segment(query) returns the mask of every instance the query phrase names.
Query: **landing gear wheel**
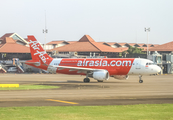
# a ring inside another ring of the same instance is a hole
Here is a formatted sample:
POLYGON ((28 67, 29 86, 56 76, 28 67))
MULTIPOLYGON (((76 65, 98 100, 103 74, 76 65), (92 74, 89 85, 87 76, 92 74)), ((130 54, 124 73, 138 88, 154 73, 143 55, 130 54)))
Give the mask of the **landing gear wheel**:
POLYGON ((90 79, 88 78, 84 78, 83 82, 84 81, 86 83, 90 82, 90 79))
POLYGON ((143 80, 139 80, 139 83, 143 83, 143 80))
POLYGON ((96 80, 99 82, 103 82, 103 80, 96 80))
POLYGON ((139 75, 139 83, 143 83, 142 76, 143 75, 139 75))

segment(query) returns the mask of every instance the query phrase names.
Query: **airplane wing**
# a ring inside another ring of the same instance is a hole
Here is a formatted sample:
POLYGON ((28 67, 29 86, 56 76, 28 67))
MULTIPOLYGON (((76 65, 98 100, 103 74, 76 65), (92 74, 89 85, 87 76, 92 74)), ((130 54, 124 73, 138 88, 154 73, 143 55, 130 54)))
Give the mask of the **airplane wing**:
MULTIPOLYGON (((77 71, 77 73, 85 73, 85 74, 89 73, 93 73, 93 71, 103 70, 105 69, 96 69, 88 68, 78 67, 64 66, 62 66, 50 65, 46 64, 39 56, 39 60, 40 60, 42 65, 48 66, 48 69, 54 67, 52 68, 57 68, 58 70, 69 69, 69 71, 77 71)), ((50 70, 51 72, 51 69, 50 70)))
MULTIPOLYGON (((76 73, 92 73, 93 71, 106 70, 104 69, 98 69, 88 68, 78 67, 64 66, 56 66, 52 65, 51 67, 54 67, 58 69, 58 70, 69 69, 69 71, 79 71, 76 73)), ((49 64, 49 66, 50 66, 50 65, 49 64)))

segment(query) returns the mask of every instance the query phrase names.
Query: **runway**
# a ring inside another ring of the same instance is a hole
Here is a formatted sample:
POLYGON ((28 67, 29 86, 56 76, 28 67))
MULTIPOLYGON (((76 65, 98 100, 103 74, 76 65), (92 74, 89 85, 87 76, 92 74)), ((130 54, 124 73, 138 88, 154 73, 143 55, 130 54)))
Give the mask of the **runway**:
POLYGON ((57 74, 0 74, 0 84, 17 83, 21 85, 23 84, 44 85, 49 85, 60 86, 60 88, 45 90, 24 90, 6 91, 0 90, 0 97, 1 95, 0 103, 0 107, 23 106, 80 106, 103 105, 117 105, 140 104, 156 104, 169 103, 173 103, 173 75, 167 75, 147 76, 143 76, 144 83, 138 83, 138 76, 132 76, 127 80, 118 80, 111 78, 107 81, 100 83, 93 79, 92 78, 90 83, 83 83, 84 76, 73 76, 57 74))

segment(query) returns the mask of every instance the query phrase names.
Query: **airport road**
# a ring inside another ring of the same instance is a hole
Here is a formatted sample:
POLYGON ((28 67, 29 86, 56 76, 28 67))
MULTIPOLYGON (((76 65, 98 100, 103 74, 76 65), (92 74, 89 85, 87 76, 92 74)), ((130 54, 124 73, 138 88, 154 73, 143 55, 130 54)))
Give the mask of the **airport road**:
POLYGON ((144 83, 138 83, 138 76, 132 76, 127 80, 118 80, 111 78, 107 81, 101 82, 103 83, 99 83, 92 78, 90 83, 83 83, 84 76, 74 76, 55 74, 0 74, 0 84, 4 84, 17 83, 21 85, 23 84, 27 84, 48 85, 61 86, 60 88, 45 90, 26 90, 4 91, 0 90, 0 107, 23 106, 72 106, 76 105, 80 106, 87 105, 116 105, 139 104, 154 104, 169 103, 173 103, 173 75, 169 75, 147 76, 143 76, 144 83))

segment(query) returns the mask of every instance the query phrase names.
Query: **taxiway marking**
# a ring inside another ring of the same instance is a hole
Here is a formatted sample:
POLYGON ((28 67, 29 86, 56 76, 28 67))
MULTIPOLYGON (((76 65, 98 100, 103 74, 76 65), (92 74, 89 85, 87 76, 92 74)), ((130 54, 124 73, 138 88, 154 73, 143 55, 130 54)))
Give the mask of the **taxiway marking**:
POLYGON ((66 101, 57 100, 51 99, 47 99, 45 100, 51 101, 64 103, 73 104, 78 104, 78 103, 66 101))

